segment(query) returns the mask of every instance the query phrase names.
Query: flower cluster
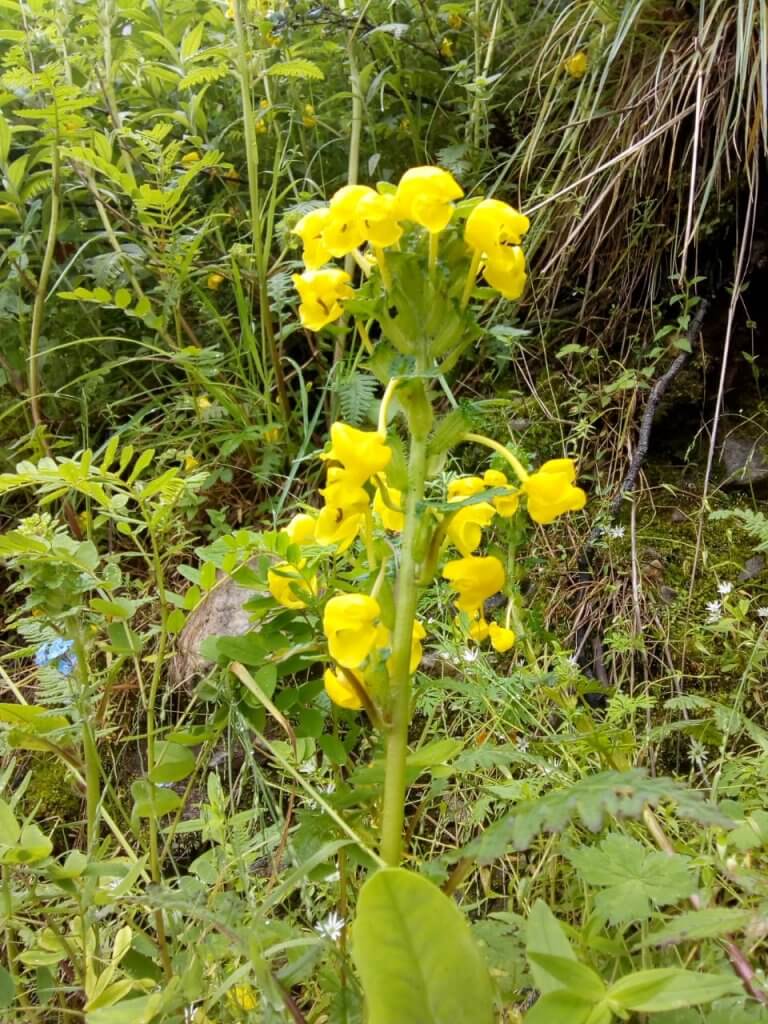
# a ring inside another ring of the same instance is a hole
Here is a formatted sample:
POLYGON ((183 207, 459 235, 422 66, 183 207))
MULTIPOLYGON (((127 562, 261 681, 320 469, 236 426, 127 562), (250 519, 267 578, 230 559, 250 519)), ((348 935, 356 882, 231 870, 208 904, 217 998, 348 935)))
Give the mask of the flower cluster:
POLYGON ((479 644, 487 638, 498 652, 508 651, 515 643, 515 633, 509 627, 486 621, 482 610, 485 601, 503 588, 505 581, 504 567, 496 556, 479 556, 475 554, 482 541, 482 530, 490 524, 496 515, 506 518, 516 514, 521 496, 526 496, 528 514, 536 523, 547 524, 566 512, 582 509, 586 501, 586 493, 575 485, 576 471, 570 458, 546 461, 535 473, 526 474, 520 466, 521 484, 518 489, 510 484, 505 474, 497 470, 487 470, 483 476, 464 476, 450 482, 447 491, 449 503, 464 502, 489 490, 489 500, 465 504, 447 519, 446 536, 462 557, 445 564, 442 575, 456 592, 455 605, 458 611, 466 613, 472 621, 468 635, 479 644))
MULTIPOLYGON (((448 171, 434 166, 421 166, 406 170, 395 190, 385 185, 378 191, 365 185, 347 185, 336 192, 327 205, 310 211, 301 218, 294 230, 302 240, 305 271, 292 277, 301 298, 299 313, 302 324, 315 332, 334 322, 342 315, 344 302, 352 296, 351 278, 345 271, 325 265, 332 260, 344 257, 367 245, 386 282, 385 249, 399 246, 408 225, 416 225, 435 237, 445 230, 454 216, 456 200, 463 198, 463 190, 448 171)), ((468 280, 471 287, 480 269, 488 284, 509 299, 519 299, 526 281, 524 253, 519 245, 529 226, 528 218, 507 204, 496 199, 484 199, 473 208, 466 221, 464 239, 472 256, 468 280)))

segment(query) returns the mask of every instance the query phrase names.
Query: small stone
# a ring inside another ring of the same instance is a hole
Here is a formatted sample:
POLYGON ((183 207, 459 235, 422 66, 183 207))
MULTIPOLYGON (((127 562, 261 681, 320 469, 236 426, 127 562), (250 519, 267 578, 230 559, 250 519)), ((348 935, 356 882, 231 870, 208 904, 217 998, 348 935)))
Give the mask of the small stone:
POLYGON ((748 558, 745 563, 744 567, 737 577, 738 582, 746 582, 756 577, 762 573, 766 565, 766 558, 761 554, 755 554, 748 558))
POLYGON ((672 523, 682 523, 687 521, 687 517, 685 513, 680 509, 674 509, 672 513, 670 518, 672 523))
POLYGON ((666 585, 662 585, 659 590, 659 595, 662 601, 666 604, 673 604, 678 596, 678 592, 674 589, 666 585))
POLYGON ((768 480, 768 433, 762 430, 740 426, 732 429, 724 436, 720 451, 720 459, 726 473, 723 485, 748 488, 768 480))
POLYGON ((201 655, 200 650, 203 641, 211 636, 222 636, 237 637, 247 634, 253 627, 250 615, 243 607, 246 602, 262 592, 238 584, 230 578, 219 573, 219 581, 190 615, 178 638, 176 654, 171 665, 171 676, 174 682, 189 687, 193 681, 211 667, 212 663, 201 655))

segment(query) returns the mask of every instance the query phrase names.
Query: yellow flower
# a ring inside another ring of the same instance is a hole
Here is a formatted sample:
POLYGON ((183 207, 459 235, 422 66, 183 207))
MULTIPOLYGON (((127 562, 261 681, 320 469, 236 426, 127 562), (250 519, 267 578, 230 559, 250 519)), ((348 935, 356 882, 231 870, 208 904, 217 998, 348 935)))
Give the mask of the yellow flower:
POLYGON ((302 119, 303 125, 308 128, 314 128, 317 124, 317 119, 315 115, 315 107, 311 104, 307 103, 304 107, 302 119))
MULTIPOLYGON (((380 518, 385 529, 398 532, 404 528, 404 513, 391 508, 385 502, 382 492, 377 488, 373 503, 373 509, 380 518)), ((398 509, 402 509, 402 495, 400 490, 392 487, 387 487, 387 500, 398 509)))
POLYGON ((184 469, 188 472, 194 470, 199 464, 199 460, 192 455, 191 453, 187 453, 184 458, 184 469))
POLYGON ((586 503, 586 494, 581 488, 574 486, 576 472, 573 459, 556 459, 545 462, 539 470, 529 476, 521 488, 528 498, 528 513, 534 521, 540 524, 547 524, 566 512, 580 510, 586 503))
POLYGON ((284 528, 282 532, 286 534, 290 539, 291 543, 299 545, 308 543, 312 543, 315 539, 315 534, 317 523, 316 518, 309 514, 305 513, 297 513, 284 528))
POLYGON ((258 1004, 258 998, 253 988, 248 985, 234 985, 229 992, 229 999, 237 1009, 246 1010, 251 1010, 257 1008, 258 1004))
MULTIPOLYGON (((324 687, 331 701, 341 707, 352 710, 361 710, 364 705, 356 689, 348 678, 345 672, 334 672, 331 668, 327 668, 324 673, 324 687)), ((364 689, 363 681, 358 674, 352 673, 348 671, 349 675, 353 675, 359 686, 364 689)))
POLYGON ((423 655, 423 650, 421 641, 427 636, 426 631, 421 622, 415 619, 413 628, 411 646, 409 669, 410 673, 414 673, 417 669, 423 655))
POLYGON ((257 119, 254 124, 254 130, 256 134, 263 134, 267 133, 267 127, 266 123, 264 119, 257 119))
POLYGON ((365 513, 350 509, 333 506, 326 506, 318 515, 315 538, 317 543, 323 546, 336 545, 338 553, 344 552, 354 541, 365 523, 365 513))
POLYGON ((527 278, 525 271, 525 257, 522 249, 518 245, 505 248, 503 255, 493 257, 488 259, 483 267, 483 274, 488 284, 497 290, 505 298, 511 301, 519 299, 524 290, 527 278))
POLYGON ((206 283, 209 290, 217 290, 225 280, 224 276, 218 273, 212 273, 207 277, 207 281, 206 283))
POLYGON ((579 51, 564 61, 564 67, 567 73, 573 78, 578 79, 584 76, 588 68, 589 61, 585 51, 579 51))
POLYGON ((340 666, 353 669, 358 668, 367 658, 373 649, 379 637, 379 627, 380 606, 375 598, 361 594, 346 594, 333 597, 326 604, 323 619, 323 630, 327 638, 330 655, 340 666))
POLYGON ((392 452, 387 444, 385 435, 376 431, 363 431, 337 421, 331 425, 331 449, 320 457, 328 460, 338 462, 346 469, 349 479, 361 484, 375 474, 384 470, 391 460, 392 452))
POLYGON ((516 638, 514 631, 508 628, 500 626, 493 621, 488 628, 491 644, 496 651, 500 653, 506 652, 515 644, 516 638))
POLYGON ((448 502, 460 501, 479 493, 485 489, 485 483, 480 477, 474 476, 466 476, 457 478, 449 482, 447 489, 448 502))
POLYGON ((470 556, 449 562, 445 565, 442 576, 449 581, 458 595, 454 603, 459 611, 464 611, 473 617, 480 611, 485 600, 501 589, 505 580, 504 570, 500 560, 493 556, 480 557, 470 556))
POLYGON ((230 20, 234 20, 235 16, 235 4, 238 0, 228 0, 226 9, 225 13, 225 17, 230 20))
POLYGON ((343 257, 357 248, 366 240, 366 226, 359 212, 360 201, 367 195, 376 193, 365 185, 347 185, 337 191, 331 199, 329 209, 330 215, 323 231, 323 243, 335 258, 343 257))
POLYGON ((268 46, 275 48, 280 45, 282 40, 280 35, 270 32, 269 32, 264 35, 264 39, 268 46))
POLYGON ((266 429, 263 434, 264 440, 268 443, 273 443, 277 442, 283 430, 278 426, 273 426, 266 429))
POLYGON ((451 29, 456 30, 460 29, 463 24, 463 20, 461 16, 457 13, 453 13, 448 16, 448 24, 451 29))
POLYGON ((431 233, 438 233, 444 229, 451 219, 453 212, 452 201, 463 196, 464 192, 449 172, 434 166, 422 166, 409 169, 404 173, 398 185, 396 195, 399 218, 414 221, 424 227, 431 233))
POLYGON ((439 50, 442 56, 449 59, 453 57, 454 53, 454 43, 450 38, 446 36, 441 41, 439 50))
POLYGON ((196 151, 191 151, 183 156, 181 159, 181 163, 187 165, 193 164, 197 162, 201 159, 200 153, 196 151))
POLYGON ((211 407, 211 403, 209 399, 205 396, 199 396, 194 400, 196 408, 198 412, 203 412, 211 407))
POLYGON ((493 506, 485 501, 463 507, 451 515, 446 531, 447 538, 459 551, 464 556, 468 556, 478 548, 482 539, 482 529, 488 526, 495 516, 495 510, 493 506))
POLYGON ((483 480, 486 488, 507 488, 508 494, 498 496, 491 499, 493 505, 499 515, 506 518, 515 514, 519 505, 519 496, 517 491, 509 486, 507 478, 504 473, 496 470, 487 470, 484 474, 483 480))
POLYGON ((380 194, 371 190, 360 198, 357 209, 359 217, 362 219, 367 240, 375 247, 384 247, 395 245, 402 235, 403 230, 397 218, 397 202, 395 196, 390 194, 380 194))
POLYGON ((303 259, 308 269, 313 270, 318 269, 331 259, 331 254, 323 240, 323 231, 331 216, 328 206, 317 209, 311 210, 300 219, 293 231, 301 237, 304 246, 303 259))
POLYGON ((489 636, 489 626, 484 617, 480 614, 469 629, 469 637, 478 644, 483 642, 489 636))
POLYGON ((511 245, 519 246, 530 225, 527 217, 508 204, 495 199, 484 199, 472 211, 467 219, 464 237, 470 247, 481 252, 489 259, 504 257, 505 248, 511 245))
POLYGON ((339 318, 343 313, 342 302, 352 296, 353 291, 350 285, 351 277, 345 272, 334 267, 320 270, 308 270, 300 275, 293 275, 292 279, 299 293, 301 300, 299 314, 302 325, 313 331, 318 331, 339 318))
POLYGON ((362 486, 359 478, 340 466, 331 466, 328 471, 326 488, 319 489, 327 506, 359 512, 366 512, 369 503, 368 494, 362 486))
POLYGON ((266 98, 261 98, 259 105, 260 109, 265 110, 265 111, 270 109, 271 105, 270 101, 266 98))
POLYGON ((289 609, 301 609, 307 606, 306 601, 299 595, 312 596, 317 593, 317 581, 314 576, 308 581, 303 577, 299 569, 285 562, 280 562, 272 569, 268 569, 267 578, 268 589, 277 602, 289 609))

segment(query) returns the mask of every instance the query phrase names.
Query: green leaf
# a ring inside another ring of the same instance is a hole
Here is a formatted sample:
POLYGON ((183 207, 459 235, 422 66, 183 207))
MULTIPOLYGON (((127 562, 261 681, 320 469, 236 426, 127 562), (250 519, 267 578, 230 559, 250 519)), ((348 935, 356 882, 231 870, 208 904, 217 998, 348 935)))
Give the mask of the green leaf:
POLYGON ((319 81, 324 80, 325 75, 318 65, 312 61, 301 58, 275 63, 267 69, 266 74, 270 76, 315 80, 319 81))
POLYGON ((600 977, 592 969, 576 960, 566 957, 562 957, 528 951, 528 957, 530 962, 543 969, 550 979, 557 983, 559 987, 569 990, 594 1003, 598 1002, 604 997, 606 989, 600 977))
POLYGON ((12 977, 5 967, 0 965, 0 1009, 8 1009, 15 1001, 16 995, 14 982, 12 977))
POLYGON ((35 705, 23 705, 9 703, 0 705, 0 722, 19 727, 33 734, 42 735, 69 728, 70 724, 69 720, 64 716, 51 713, 47 708, 35 705))
POLYGON ((477 1024, 491 1024, 494 1019, 493 1000, 490 978, 466 921, 454 902, 426 879, 399 868, 388 868, 379 871, 364 884, 359 897, 357 916, 352 929, 354 956, 368 1004, 368 1024, 457 1024, 460 1020, 477 1024))
POLYGON ((565 989, 546 994, 540 997, 524 1018, 524 1024, 586 1024, 594 1009, 594 1004, 565 989))
POLYGON ((130 305, 132 297, 131 292, 126 288, 118 288, 114 295, 114 303, 118 308, 123 309, 127 308, 130 305))
POLYGON ((579 820, 594 833, 601 828, 606 815, 618 818, 640 818, 646 806, 656 806, 666 801, 673 801, 678 817, 695 819, 699 824, 726 826, 732 822, 714 805, 706 801, 697 793, 666 777, 649 778, 643 769, 632 769, 626 772, 610 771, 589 776, 564 789, 557 790, 531 801, 519 804, 514 810, 492 825, 476 840, 452 856, 456 857, 473 856, 483 863, 488 863, 504 855, 510 845, 517 850, 525 850, 540 832, 560 832, 573 820, 579 820))
POLYGON ((150 782, 157 784, 169 783, 179 781, 192 773, 195 767, 195 757, 190 748, 173 742, 162 741, 157 744, 156 751, 156 761, 148 776, 150 782))
MULTIPOLYGON (((530 958, 542 955, 576 963, 577 958, 562 926, 544 901, 539 899, 535 903, 528 918, 526 936, 526 955, 530 958)), ((559 979, 536 961, 531 960, 531 969, 536 986, 543 995, 564 988, 559 979)))
POLYGON ((146 818, 157 818, 174 811, 182 805, 181 797, 171 789, 160 788, 146 779, 139 779, 132 783, 131 792, 134 802, 132 813, 133 819, 146 818))
POLYGON ((595 906, 613 925, 645 920, 651 916, 653 907, 665 906, 691 896, 697 888, 697 875, 692 866, 690 858, 679 855, 669 855, 648 849, 635 839, 619 834, 610 834, 596 847, 583 847, 569 852, 568 857, 588 884, 602 890, 596 894, 595 906))
POLYGON ((4 800, 0 800, 0 842, 5 845, 12 846, 17 842, 21 832, 21 829, 11 808, 4 800))
POLYGON ((606 998, 626 1009, 638 1012, 659 1012, 683 1008, 709 1002, 731 993, 741 991, 741 984, 735 976, 715 975, 675 968, 659 968, 639 972, 626 976, 609 988, 606 998))
POLYGON ((53 848, 52 842, 35 824, 28 824, 23 827, 15 844, 7 848, 0 856, 0 862, 7 864, 29 864, 47 859, 53 848))
POLYGON ((752 910, 724 907, 688 911, 679 915, 662 927, 648 935, 643 945, 650 946, 720 937, 743 930, 752 922, 755 916, 752 910))

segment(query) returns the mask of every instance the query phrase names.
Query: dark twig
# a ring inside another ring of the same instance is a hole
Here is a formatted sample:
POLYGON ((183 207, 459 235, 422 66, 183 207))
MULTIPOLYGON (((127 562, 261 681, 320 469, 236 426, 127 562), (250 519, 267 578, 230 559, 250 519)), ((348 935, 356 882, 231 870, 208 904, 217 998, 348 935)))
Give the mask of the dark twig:
MULTIPOLYGON (((610 518, 614 519, 618 513, 625 495, 633 490, 648 451, 656 410, 669 386, 690 358, 691 351, 681 351, 666 372, 655 383, 649 395, 640 425, 635 451, 626 475, 610 506, 610 518)), ((690 349, 700 330, 709 305, 709 300, 702 299, 687 331, 686 337, 690 349)))

